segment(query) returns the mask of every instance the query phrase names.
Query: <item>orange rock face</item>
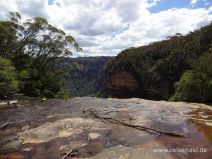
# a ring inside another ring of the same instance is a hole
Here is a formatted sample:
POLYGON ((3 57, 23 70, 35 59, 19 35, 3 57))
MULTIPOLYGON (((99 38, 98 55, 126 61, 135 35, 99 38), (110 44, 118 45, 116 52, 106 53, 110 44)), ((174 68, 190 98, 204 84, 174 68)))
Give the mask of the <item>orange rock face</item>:
POLYGON ((127 71, 119 71, 110 76, 107 81, 107 89, 110 95, 114 94, 122 96, 122 93, 128 93, 132 92, 138 88, 139 84, 139 83, 131 73, 127 71))

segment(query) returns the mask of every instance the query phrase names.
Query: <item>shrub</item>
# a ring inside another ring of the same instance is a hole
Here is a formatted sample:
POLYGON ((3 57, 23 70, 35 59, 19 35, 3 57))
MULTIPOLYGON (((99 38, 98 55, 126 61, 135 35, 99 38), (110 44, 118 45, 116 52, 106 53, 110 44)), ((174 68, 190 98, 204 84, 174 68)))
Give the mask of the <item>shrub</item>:
POLYGON ((175 101, 179 101, 196 102, 204 102, 207 100, 208 96, 208 84, 207 75, 203 73, 192 71, 186 71, 183 75, 178 83, 176 84, 177 88, 175 93, 171 99, 171 100, 175 101))
POLYGON ((62 99, 67 99, 71 97, 69 90, 65 89, 64 89, 60 91, 59 91, 56 96, 57 98, 62 99))
POLYGON ((0 57, 0 97, 4 97, 10 95, 8 94, 14 91, 18 91, 18 84, 16 72, 15 68, 12 64, 10 60, 6 59, 0 57))

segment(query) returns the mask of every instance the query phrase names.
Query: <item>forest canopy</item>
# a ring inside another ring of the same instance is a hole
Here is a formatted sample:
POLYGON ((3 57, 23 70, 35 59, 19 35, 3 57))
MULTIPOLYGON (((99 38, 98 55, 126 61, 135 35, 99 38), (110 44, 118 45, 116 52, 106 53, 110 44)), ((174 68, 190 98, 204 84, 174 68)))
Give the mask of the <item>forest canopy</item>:
MULTIPOLYGON (((139 83, 139 87, 133 92, 133 96, 149 99, 160 100, 189 101, 190 102, 212 102, 212 24, 209 24, 184 36, 180 34, 177 34, 161 41, 155 42, 146 46, 134 48, 130 48, 122 51, 118 56, 108 63, 107 68, 107 75, 110 79, 115 74, 122 70, 125 70, 131 73, 139 83)), ((126 93, 123 97, 131 97, 130 93, 126 93)), ((124 92, 121 89, 114 93, 116 93, 124 92)), ((115 90, 110 90, 112 96, 115 90)))
POLYGON ((60 91, 65 92, 61 89, 61 85, 63 81, 62 75, 63 71, 62 68, 58 69, 57 70, 55 66, 59 60, 58 58, 72 55, 74 51, 76 52, 82 50, 78 44, 72 36, 67 34, 62 30, 55 27, 48 23, 47 19, 40 17, 36 17, 32 19, 29 19, 23 22, 19 13, 14 12, 10 12, 8 20, 0 21, 0 66, 5 66, 0 68, 0 80, 1 78, 0 89, 1 89, 0 96, 3 97, 7 96, 13 91, 19 91, 29 96, 35 96, 56 97, 58 93, 61 95, 60 91))

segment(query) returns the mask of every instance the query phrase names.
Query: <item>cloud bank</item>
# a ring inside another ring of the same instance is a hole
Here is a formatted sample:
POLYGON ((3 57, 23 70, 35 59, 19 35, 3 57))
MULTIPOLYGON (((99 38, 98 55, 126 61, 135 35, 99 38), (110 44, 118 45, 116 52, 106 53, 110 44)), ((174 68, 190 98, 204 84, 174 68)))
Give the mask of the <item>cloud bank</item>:
MULTIPOLYGON (((9 0, 5 1, 0 1, 0 19, 4 19, 8 11, 17 11, 22 14, 23 19, 31 18, 37 16, 44 16, 52 24, 63 29, 68 33, 72 34, 83 49, 84 51, 76 55, 82 56, 110 56, 117 55, 122 50, 126 48, 144 45, 155 41, 163 39, 168 36, 178 33, 185 34, 209 23, 212 21, 212 8, 207 0, 203 0, 208 6, 196 8, 180 8, 174 7, 167 10, 162 10, 156 13, 150 12, 151 8, 156 7, 162 1, 169 1, 167 0, 91 0, 87 1, 83 0, 9 0)), ((188 2, 192 5, 196 4, 199 0, 191 0, 188 2)))

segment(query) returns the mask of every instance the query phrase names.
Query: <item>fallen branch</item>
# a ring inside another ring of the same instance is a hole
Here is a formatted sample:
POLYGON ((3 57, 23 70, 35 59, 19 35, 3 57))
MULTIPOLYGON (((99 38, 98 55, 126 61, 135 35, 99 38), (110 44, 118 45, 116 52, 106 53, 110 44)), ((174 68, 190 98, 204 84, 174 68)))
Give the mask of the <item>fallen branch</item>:
POLYGON ((9 118, 4 124, 0 126, 0 129, 2 129, 7 126, 10 122, 9 122, 11 118, 10 116, 9 118))
POLYGON ((173 132, 168 132, 160 130, 159 130, 152 128, 147 127, 138 125, 134 125, 124 122, 121 121, 111 117, 105 116, 100 116, 98 113, 91 110, 90 109, 90 113, 95 117, 100 119, 101 120, 105 120, 109 122, 111 122, 111 120, 112 120, 114 124, 114 120, 117 123, 119 123, 126 126, 140 130, 144 130, 150 132, 148 131, 154 132, 158 134, 163 134, 171 136, 180 137, 184 137, 184 135, 179 133, 173 132))
POLYGON ((68 157, 74 150, 74 148, 71 148, 62 158, 62 159, 66 159, 66 157, 68 157))
MULTIPOLYGON (((20 123, 26 122, 27 120, 14 121, 10 121, 11 117, 6 121, 8 122, 6 122, 2 125, 0 126, 0 130, 4 128, 9 125, 20 123)), ((29 119, 28 118, 28 120, 29 120, 29 119)))

